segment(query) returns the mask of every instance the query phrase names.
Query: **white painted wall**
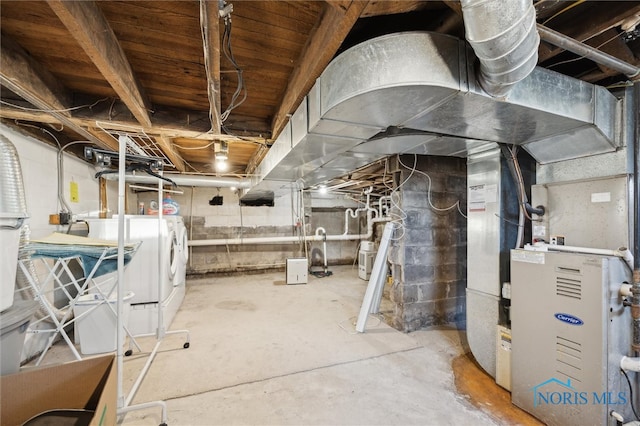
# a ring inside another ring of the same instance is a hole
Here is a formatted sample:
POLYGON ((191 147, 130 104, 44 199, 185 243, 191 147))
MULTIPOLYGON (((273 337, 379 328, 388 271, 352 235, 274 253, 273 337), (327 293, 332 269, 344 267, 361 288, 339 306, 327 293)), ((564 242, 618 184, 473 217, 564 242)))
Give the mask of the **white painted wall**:
MULTIPOLYGON (((280 226, 293 224, 296 215, 297 205, 297 194, 294 194, 293 202, 296 206, 292 209, 292 196, 285 196, 277 197, 274 201, 274 207, 260 206, 240 206, 238 194, 227 188, 184 187, 179 189, 184 194, 170 194, 171 198, 178 202, 180 206, 180 215, 184 217, 194 216, 205 217, 205 227, 234 226, 254 227, 263 226, 280 226), (223 197, 223 206, 211 206, 208 201, 218 195, 223 197)), ((144 203, 146 209, 151 200, 157 200, 157 193, 138 193, 137 200, 144 203)))
MULTIPOLYGON (((32 239, 44 237, 56 231, 66 232, 68 226, 49 225, 49 215, 59 212, 57 173, 57 150, 50 146, 18 131, 0 124, 0 133, 12 142, 17 151, 21 167, 29 218, 26 223, 29 224, 32 239)), ((93 167, 78 158, 64 154, 64 193, 74 215, 80 217, 87 216, 98 217, 99 199, 99 187, 93 167), (78 183, 78 202, 70 201, 70 185, 72 181, 78 183)), ((49 333, 41 333, 37 334, 27 333, 21 360, 30 359, 45 348, 49 333)), ((109 182, 107 186, 108 198, 108 205, 117 207, 117 182, 109 182)), ((41 284, 46 275, 43 264, 35 263, 41 284)), ((51 323, 40 322, 37 329, 47 329, 53 327, 51 323)), ((47 137, 43 132, 43 137, 47 137)))
MULTIPOLYGON (((66 226, 49 225, 49 215, 58 213, 60 209, 57 194, 58 189, 57 174, 57 150, 46 144, 6 126, 0 124, 0 132, 12 142, 18 153, 22 171, 29 217, 28 221, 31 231, 32 238, 41 238, 55 231, 66 232, 66 226)), ((66 199, 71 208, 73 213, 79 217, 98 217, 99 199, 99 193, 98 180, 94 178, 95 170, 85 162, 75 157, 64 154, 64 177, 63 188, 66 199), (71 202, 70 197, 70 185, 72 181, 77 183, 79 196, 77 202, 71 202)), ((108 204, 112 210, 111 214, 116 213, 117 205, 117 182, 108 182, 108 204)), ((44 132, 42 137, 48 137, 44 132)))

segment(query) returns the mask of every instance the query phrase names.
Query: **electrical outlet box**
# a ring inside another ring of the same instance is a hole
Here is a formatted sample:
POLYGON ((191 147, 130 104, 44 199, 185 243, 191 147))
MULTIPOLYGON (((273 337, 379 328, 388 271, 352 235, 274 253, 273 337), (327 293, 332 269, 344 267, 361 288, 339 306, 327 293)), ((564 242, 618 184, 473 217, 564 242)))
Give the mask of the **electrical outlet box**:
POLYGON ((308 262, 306 258, 291 258, 286 260, 286 284, 307 284, 308 280, 308 262))

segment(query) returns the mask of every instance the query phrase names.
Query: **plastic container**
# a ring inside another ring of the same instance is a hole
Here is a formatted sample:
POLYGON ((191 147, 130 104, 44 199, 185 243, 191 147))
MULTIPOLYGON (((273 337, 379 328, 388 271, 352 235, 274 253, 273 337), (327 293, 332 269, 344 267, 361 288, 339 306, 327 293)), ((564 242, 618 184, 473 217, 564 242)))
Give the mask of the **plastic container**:
POLYGON ((362 241, 360 250, 363 251, 375 251, 375 244, 374 242, 366 241, 362 241))
POLYGON ((11 307, 13 303, 18 258, 18 254, 20 238, 20 230, 23 221, 26 216, 21 217, 14 213, 0 213, 0 312, 1 312, 11 307))
POLYGON ((36 310, 38 305, 37 301, 16 301, 12 307, 0 313, 0 325, 1 329, 0 340, 0 374, 3 375, 17 373, 20 368, 20 361, 26 332, 32 317, 36 310))
MULTIPOLYGON (((75 325, 80 342, 80 349, 82 354, 93 354, 116 351, 117 347, 117 319, 114 313, 117 311, 117 300, 113 298, 107 301, 102 298, 100 294, 88 294, 79 297, 74 307, 74 314, 77 319, 75 325)), ((127 327, 130 305, 130 300, 134 297, 134 292, 128 292, 123 298, 123 325, 127 327)))

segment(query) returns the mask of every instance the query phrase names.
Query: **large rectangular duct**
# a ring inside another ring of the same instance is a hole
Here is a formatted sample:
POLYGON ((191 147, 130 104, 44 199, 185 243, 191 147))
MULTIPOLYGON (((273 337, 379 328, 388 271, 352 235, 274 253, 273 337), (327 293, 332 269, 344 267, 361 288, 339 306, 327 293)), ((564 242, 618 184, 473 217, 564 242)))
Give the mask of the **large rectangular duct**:
POLYGON ((416 153, 428 155, 451 155, 463 157, 491 148, 492 142, 522 145, 540 164, 614 151, 619 147, 618 132, 620 117, 617 99, 605 89, 555 72, 537 68, 502 98, 495 98, 486 93, 476 80, 473 67, 475 55, 464 41, 441 34, 422 32, 408 32, 388 35, 366 41, 346 51, 331 62, 303 101, 258 168, 253 188, 244 197, 255 197, 266 191, 276 191, 294 181, 306 187, 346 174, 377 159, 396 153, 416 153))

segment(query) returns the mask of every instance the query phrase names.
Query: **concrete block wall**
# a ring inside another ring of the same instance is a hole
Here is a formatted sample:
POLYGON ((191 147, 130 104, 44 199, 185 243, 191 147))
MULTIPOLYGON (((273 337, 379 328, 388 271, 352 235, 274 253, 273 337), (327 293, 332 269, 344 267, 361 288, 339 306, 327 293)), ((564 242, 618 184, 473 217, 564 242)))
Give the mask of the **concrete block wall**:
POLYGON ((397 191, 394 197, 398 205, 392 209, 394 214, 404 217, 404 228, 396 231, 389 256, 393 279, 389 294, 394 307, 390 321, 395 328, 407 332, 430 326, 449 324, 464 327, 465 314, 466 262, 466 220, 455 207, 447 211, 436 211, 429 203, 429 179, 422 172, 427 173, 431 180, 431 202, 437 208, 447 208, 459 201, 462 211, 466 213, 466 160, 452 157, 419 156, 414 160, 414 156, 401 156, 400 160, 405 166, 396 160, 395 169, 395 179, 397 191))
MULTIPOLYGON (((190 240, 264 237, 303 236, 302 219, 303 213, 307 235, 312 235, 317 227, 324 227, 328 234, 342 234, 344 230, 344 212, 346 208, 357 208, 358 204, 342 196, 328 195, 318 197, 305 192, 304 212, 300 212, 301 206, 298 191, 275 198, 273 207, 261 206, 240 206, 238 194, 228 188, 181 187, 182 194, 170 194, 180 206, 180 215, 184 218, 190 240), (223 197, 223 205, 209 206, 209 199, 218 195, 223 197)), ((304 245, 300 242, 280 244, 252 244, 221 246, 200 246, 191 248, 187 274, 194 274, 244 272, 284 268, 287 258, 305 257, 304 245)), ((354 261, 359 241, 327 242, 327 258, 329 264, 348 264, 354 261)), ((323 265, 324 246, 320 241, 308 245, 313 265, 323 265)), ((147 208, 150 202, 157 199, 156 192, 140 192, 130 200, 130 210, 139 202, 143 202, 147 208)), ((350 219, 349 233, 357 233, 359 228, 359 218, 350 219)))

